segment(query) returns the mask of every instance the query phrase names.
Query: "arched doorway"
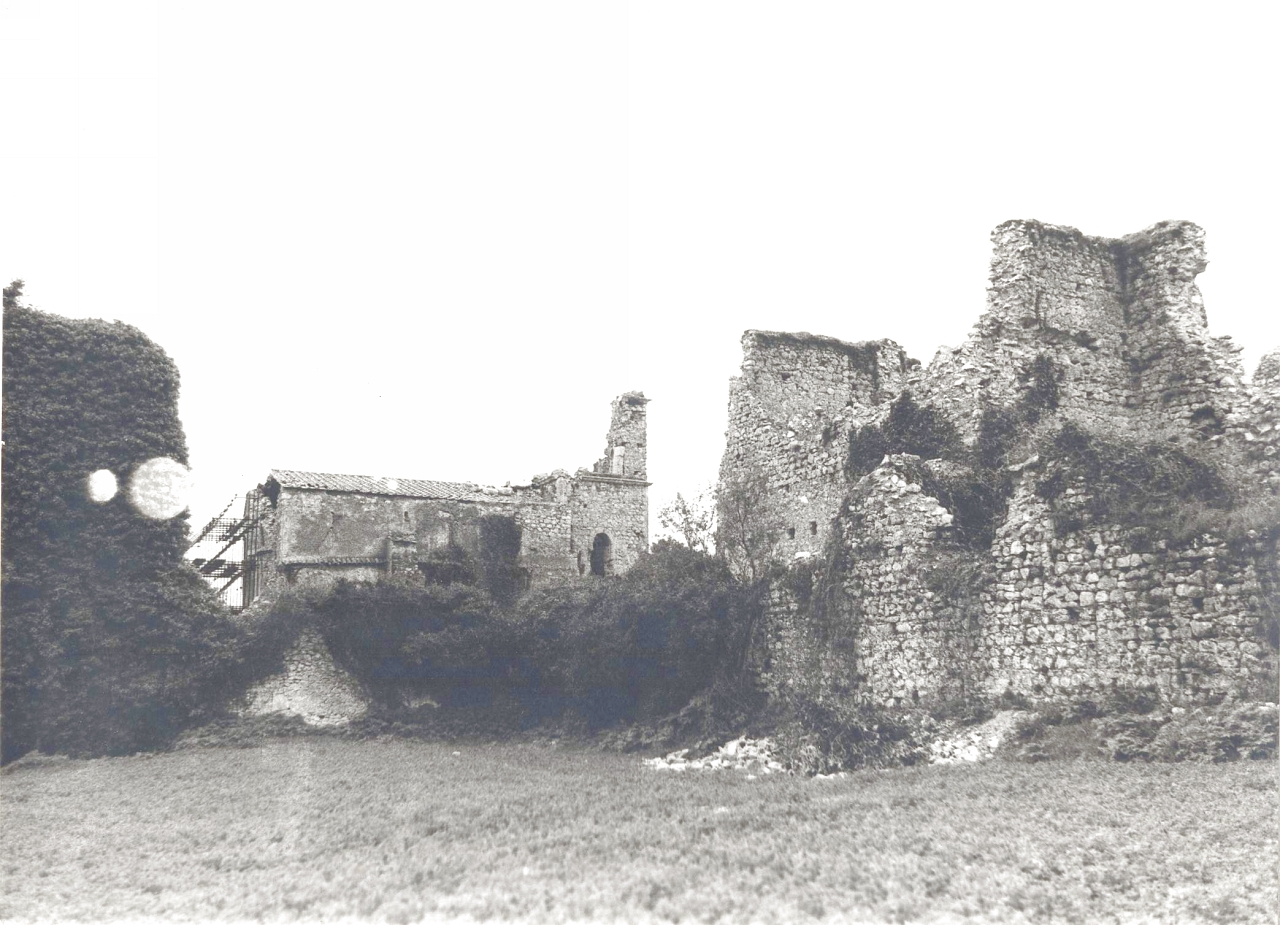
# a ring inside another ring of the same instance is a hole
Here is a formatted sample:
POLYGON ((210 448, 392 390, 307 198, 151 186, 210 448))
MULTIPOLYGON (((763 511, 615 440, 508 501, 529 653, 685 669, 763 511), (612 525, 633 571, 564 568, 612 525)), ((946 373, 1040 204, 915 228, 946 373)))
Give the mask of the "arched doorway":
POLYGON ((611 541, 607 534, 602 532, 597 534, 593 540, 590 559, 591 575, 596 576, 604 576, 611 575, 613 570, 611 541))

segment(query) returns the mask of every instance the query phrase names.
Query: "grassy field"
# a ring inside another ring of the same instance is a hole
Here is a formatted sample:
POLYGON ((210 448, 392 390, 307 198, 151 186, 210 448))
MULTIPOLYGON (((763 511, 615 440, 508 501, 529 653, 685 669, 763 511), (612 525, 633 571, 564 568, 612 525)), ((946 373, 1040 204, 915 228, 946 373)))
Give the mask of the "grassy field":
POLYGON ((811 780, 779 776, 748 780, 739 772, 660 772, 641 767, 640 758, 543 745, 489 746, 312 738, 273 741, 260 747, 194 749, 153 756, 19 765, 0 776, 0 914, 10 920, 143 918, 304 920, 352 916, 394 922, 505 918, 732 922, 825 919, 861 921, 1274 921, 1278 902, 1276 763, 1128 765, 1091 761, 945 766, 851 774, 845 779, 811 780))

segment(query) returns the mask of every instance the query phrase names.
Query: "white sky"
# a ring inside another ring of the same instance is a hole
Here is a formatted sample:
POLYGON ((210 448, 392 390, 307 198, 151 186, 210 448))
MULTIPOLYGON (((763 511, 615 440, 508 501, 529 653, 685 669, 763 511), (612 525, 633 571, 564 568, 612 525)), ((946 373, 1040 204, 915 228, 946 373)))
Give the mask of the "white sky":
POLYGON ((0 1, 0 109, 7 125, 0 160, 0 277, 26 279, 28 304, 67 316, 117 318, 140 327, 174 358, 182 373, 181 411, 200 488, 192 520, 200 521, 275 467, 499 483, 592 463, 603 450, 610 398, 632 388, 648 394, 651 508, 714 479, 726 423, 727 379, 737 371, 744 328, 803 330, 854 340, 891 336, 926 363, 938 346, 959 344, 984 306, 990 229, 1008 218, 1035 218, 1115 237, 1172 217, 1204 225, 1212 268, 1200 278, 1212 330, 1241 342, 1248 370, 1279 341, 1275 23, 1258 3, 1233 14, 1209 4, 977 4, 488 2, 319 4, 0 1))

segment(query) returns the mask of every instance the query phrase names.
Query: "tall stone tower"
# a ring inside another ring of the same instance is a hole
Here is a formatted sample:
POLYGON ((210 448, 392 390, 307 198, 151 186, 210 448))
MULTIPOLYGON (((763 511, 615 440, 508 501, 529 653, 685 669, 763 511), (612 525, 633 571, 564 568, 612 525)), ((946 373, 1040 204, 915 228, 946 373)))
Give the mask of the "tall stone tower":
POLYGON ((614 399, 605 455, 592 467, 595 474, 642 480, 646 478, 646 405, 648 401, 641 392, 628 392, 614 399))
POLYGON ((604 456, 594 464, 591 471, 579 470, 572 480, 572 549, 577 557, 579 574, 588 578, 621 574, 631 567, 648 548, 648 518, 646 440, 646 399, 642 392, 627 392, 614 399, 604 456))

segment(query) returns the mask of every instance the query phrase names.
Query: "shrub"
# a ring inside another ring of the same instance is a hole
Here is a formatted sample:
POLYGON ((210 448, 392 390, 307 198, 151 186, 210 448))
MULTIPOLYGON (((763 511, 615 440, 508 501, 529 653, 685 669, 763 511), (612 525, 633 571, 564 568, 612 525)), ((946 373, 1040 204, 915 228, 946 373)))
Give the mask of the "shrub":
POLYGON ((479 550, 478 554, 479 574, 482 586, 495 603, 508 608, 527 587, 527 572, 518 565, 522 532, 520 527, 511 516, 497 514, 484 514, 479 521, 479 550))
POLYGON ((882 424, 865 426, 850 432, 846 469, 847 476, 855 479, 873 470, 886 455, 900 453, 914 454, 924 459, 942 459, 963 460, 966 454, 963 441, 956 427, 934 407, 917 405, 909 392, 905 392, 891 404, 888 416, 882 424))
POLYGON ((924 466, 921 481, 922 491, 935 498, 953 514, 953 535, 957 542, 972 549, 985 550, 989 548, 1005 515, 1012 482, 1008 473, 1001 470, 962 466, 939 471, 924 466))
POLYGON ((678 709, 714 680, 732 675, 741 665, 753 614, 750 593, 735 581, 723 562, 675 543, 661 542, 617 581, 535 592, 520 600, 516 613, 527 648, 527 669, 542 709, 552 711, 572 706, 597 728, 619 720, 655 719, 678 709))
POLYGON ((1232 493, 1218 469, 1190 455, 1176 447, 1164 444, 1142 444, 1116 437, 1105 437, 1089 432, 1070 421, 1056 433, 1041 454, 1060 463, 1037 482, 1036 492, 1049 501, 1057 500, 1072 478, 1088 486, 1085 511, 1094 522, 1114 523, 1123 527, 1138 528, 1177 541, 1187 504, 1224 513, 1233 506, 1232 493))
POLYGON ((809 775, 866 767, 885 767, 915 764, 925 760, 933 726, 928 715, 897 710, 890 711, 867 704, 856 704, 841 700, 823 700, 791 692, 786 697, 790 718, 781 725, 776 737, 777 752, 790 770, 809 775))
POLYGON ((517 646, 513 625, 499 614, 486 594, 472 586, 457 584, 416 587, 396 582, 369 583, 340 581, 330 593, 310 603, 314 618, 336 662, 361 680, 383 706, 393 706, 409 696, 431 695, 453 702, 488 698, 496 687, 505 687, 517 646))

